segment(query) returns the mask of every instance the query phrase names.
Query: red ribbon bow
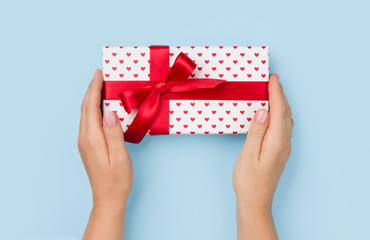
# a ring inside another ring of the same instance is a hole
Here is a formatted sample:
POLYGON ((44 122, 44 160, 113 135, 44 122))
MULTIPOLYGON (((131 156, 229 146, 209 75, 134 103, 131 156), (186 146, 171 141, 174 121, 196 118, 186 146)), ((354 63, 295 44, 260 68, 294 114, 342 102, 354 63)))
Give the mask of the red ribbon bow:
POLYGON ((208 89, 213 88, 225 82, 225 80, 217 79, 188 79, 188 78, 196 68, 196 64, 191 59, 181 52, 177 57, 173 65, 168 72, 167 77, 161 81, 151 81, 147 84, 138 88, 124 90, 119 93, 119 96, 123 105, 124 109, 128 112, 139 107, 137 114, 125 133, 124 134, 125 141, 133 143, 138 143, 143 139, 150 128, 156 117, 160 108, 161 96, 169 92, 176 93, 185 92, 200 89, 208 89))

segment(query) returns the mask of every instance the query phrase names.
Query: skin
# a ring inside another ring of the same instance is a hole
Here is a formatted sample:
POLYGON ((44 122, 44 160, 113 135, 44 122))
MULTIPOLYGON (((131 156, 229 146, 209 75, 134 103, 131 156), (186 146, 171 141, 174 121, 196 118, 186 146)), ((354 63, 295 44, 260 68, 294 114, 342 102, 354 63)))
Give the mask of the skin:
POLYGON ((291 151, 291 142, 292 130, 294 123, 291 117, 292 113, 277 74, 270 75, 269 88, 269 93, 270 111, 267 115, 266 121, 262 124, 257 122, 255 116, 249 130, 246 141, 234 167, 233 182, 237 200, 237 212, 238 240, 251 239, 278 239, 272 216, 272 203, 276 188, 291 151))
MULTIPOLYGON (((293 124, 290 108, 276 73, 270 77, 269 89, 270 113, 264 110, 259 110, 254 117, 244 146, 234 168, 233 183, 237 199, 237 209, 238 239, 278 239, 271 212, 273 197, 280 178, 290 154, 291 146, 290 142, 293 124)), ((103 78, 101 70, 97 69, 85 95, 81 108, 81 117, 78 144, 80 154, 90 181, 93 197, 93 205, 90 216, 83 238, 91 240, 98 239, 124 239, 124 228, 126 204, 133 182, 133 169, 131 160, 124 141, 121 126, 115 113, 107 113, 102 120, 100 107, 103 78)))
POLYGON ((133 184, 133 166, 128 152, 124 142, 122 131, 120 124, 113 126, 108 126, 105 120, 106 116, 102 119, 100 110, 101 92, 103 84, 103 76, 101 70, 97 70, 88 88, 81 106, 81 117, 78 144, 81 157, 90 181, 93 197, 93 206, 83 239, 124 239, 124 228, 125 214, 127 199, 133 184))

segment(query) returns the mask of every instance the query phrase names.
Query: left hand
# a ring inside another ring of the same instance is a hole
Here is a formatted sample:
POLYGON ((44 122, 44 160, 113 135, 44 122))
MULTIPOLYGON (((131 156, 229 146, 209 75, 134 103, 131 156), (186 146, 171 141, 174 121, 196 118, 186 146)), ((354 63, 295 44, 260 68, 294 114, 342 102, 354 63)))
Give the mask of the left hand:
POLYGON ((118 117, 114 112, 107 112, 102 119, 100 107, 103 82, 102 70, 97 69, 85 95, 84 99, 81 106, 81 117, 78 144, 80 154, 88 175, 92 189, 93 197, 93 210, 109 210, 116 211, 124 208, 133 183, 133 166, 128 152, 124 142, 123 133, 118 117))

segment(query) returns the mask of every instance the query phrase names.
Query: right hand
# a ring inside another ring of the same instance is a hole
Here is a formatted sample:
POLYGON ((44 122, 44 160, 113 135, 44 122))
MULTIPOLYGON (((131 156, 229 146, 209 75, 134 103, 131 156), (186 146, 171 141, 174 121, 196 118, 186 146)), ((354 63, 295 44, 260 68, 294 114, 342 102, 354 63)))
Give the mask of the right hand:
POLYGON ((281 85, 277 74, 271 74, 269 84, 269 93, 270 113, 263 109, 258 110, 254 117, 249 130, 245 144, 236 163, 234 168, 233 183, 239 207, 241 204, 251 212, 261 211, 270 214, 275 191, 282 173, 291 151, 291 139, 293 124, 291 109, 288 102, 281 85))

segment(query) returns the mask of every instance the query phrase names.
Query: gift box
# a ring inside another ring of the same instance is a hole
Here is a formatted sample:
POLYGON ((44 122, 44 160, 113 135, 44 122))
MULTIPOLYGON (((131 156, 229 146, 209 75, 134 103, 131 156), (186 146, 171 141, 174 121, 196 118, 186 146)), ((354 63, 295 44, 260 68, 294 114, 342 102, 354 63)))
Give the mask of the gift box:
POLYGON ((103 112, 112 111, 116 113, 120 120, 126 141, 136 143, 140 142, 147 133, 151 135, 166 134, 246 134, 255 112, 259 109, 263 108, 268 110, 268 92, 269 60, 268 47, 237 46, 201 47, 194 46, 186 47, 151 46, 147 47, 108 47, 103 47, 103 71, 104 79, 102 105, 103 112))

